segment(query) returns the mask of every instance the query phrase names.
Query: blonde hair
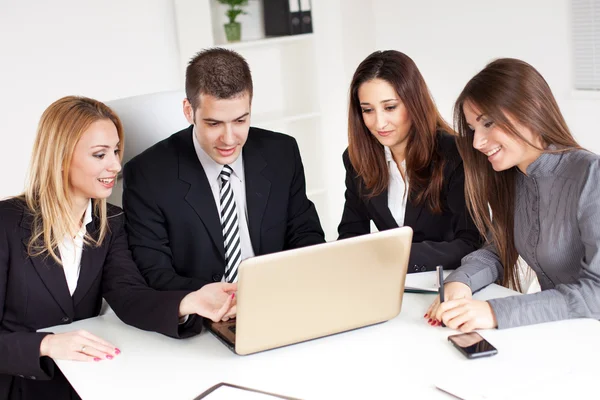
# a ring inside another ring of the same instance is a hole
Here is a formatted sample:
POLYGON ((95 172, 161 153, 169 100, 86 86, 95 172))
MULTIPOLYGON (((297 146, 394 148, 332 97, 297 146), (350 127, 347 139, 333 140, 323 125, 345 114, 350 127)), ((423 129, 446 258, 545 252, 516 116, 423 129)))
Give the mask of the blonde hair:
MULTIPOLYGON (((39 123, 32 153, 28 179, 23 197, 33 218, 31 229, 32 234, 28 244, 28 253, 31 257, 43 255, 50 256, 62 266, 62 263, 57 253, 58 245, 66 235, 73 235, 73 227, 81 223, 72 215, 69 178, 71 162, 74 150, 83 133, 95 122, 101 120, 111 120, 117 129, 121 150, 123 146, 123 129, 119 118, 108 106, 96 100, 84 97, 66 96, 52 103, 44 112, 39 123)), ((93 213, 101 221, 95 238, 86 233, 84 240, 86 244, 100 246, 108 231, 106 199, 92 199, 93 213)))

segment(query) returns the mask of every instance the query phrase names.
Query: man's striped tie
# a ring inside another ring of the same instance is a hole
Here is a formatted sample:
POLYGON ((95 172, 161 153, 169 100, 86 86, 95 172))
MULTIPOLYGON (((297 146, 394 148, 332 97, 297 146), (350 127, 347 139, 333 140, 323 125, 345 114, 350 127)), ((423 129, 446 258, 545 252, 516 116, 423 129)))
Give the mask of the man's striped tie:
POLYGON ((220 199, 221 222, 223 230, 226 267, 225 272, 225 280, 228 282, 236 282, 237 278, 238 266, 241 261, 241 245, 237 210, 234 196, 230 181, 231 175, 233 171, 229 165, 224 165, 220 175, 221 182, 220 199))

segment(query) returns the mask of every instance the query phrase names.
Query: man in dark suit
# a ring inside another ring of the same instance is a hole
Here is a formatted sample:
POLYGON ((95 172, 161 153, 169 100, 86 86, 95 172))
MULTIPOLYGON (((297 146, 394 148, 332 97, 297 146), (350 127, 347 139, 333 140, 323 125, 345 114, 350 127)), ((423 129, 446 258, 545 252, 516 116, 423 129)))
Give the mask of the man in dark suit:
POLYGON ((233 51, 216 48, 203 51, 191 60, 186 71, 186 98, 183 103, 184 114, 191 126, 156 144, 125 164, 123 201, 130 247, 136 262, 149 285, 160 290, 188 289, 195 290, 210 282, 224 281, 235 282, 240 261, 246 258, 325 242, 324 235, 313 203, 306 198, 304 170, 296 141, 287 135, 250 127, 251 105, 253 90, 250 70, 245 60, 233 51))

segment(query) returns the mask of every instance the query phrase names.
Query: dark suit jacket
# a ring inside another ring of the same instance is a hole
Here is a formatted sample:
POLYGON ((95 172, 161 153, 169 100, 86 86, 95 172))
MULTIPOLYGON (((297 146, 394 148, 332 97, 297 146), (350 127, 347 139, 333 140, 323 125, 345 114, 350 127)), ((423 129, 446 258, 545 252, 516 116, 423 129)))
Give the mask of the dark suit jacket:
MULTIPOLYGON (((46 333, 36 333, 38 329, 98 316, 103 296, 120 319, 141 329, 155 331, 174 337, 190 336, 201 331, 201 318, 195 318, 183 328, 178 325, 178 315, 179 303, 188 292, 159 292, 148 287, 133 262, 127 244, 122 211, 117 207, 109 206, 109 232, 100 247, 85 246, 82 255, 80 274, 76 290, 71 298, 62 268, 49 257, 27 257, 27 246, 31 233, 32 216, 25 210, 23 202, 15 198, 0 202, 0 400, 11 399, 62 399, 79 398, 51 359, 39 355, 41 342, 46 333)), ((90 235, 95 235, 98 219, 94 218, 87 228, 90 235)))
MULTIPOLYGON (((197 289, 208 283, 220 281, 225 271, 224 242, 218 209, 205 173, 195 151, 192 139, 193 131, 192 125, 153 146, 125 164, 123 201, 130 247, 137 264, 150 286, 159 289, 197 289)), ((250 238, 255 255, 262 255, 324 242, 324 235, 314 205, 306 197, 304 171, 296 140, 286 135, 251 127, 242 152, 245 174, 246 196, 250 238)))
MULTIPOLYGON (((463 165, 453 137, 447 134, 438 134, 438 149, 445 156, 444 180, 442 197, 443 213, 437 215, 432 213, 426 205, 415 205, 410 198, 406 205, 404 225, 413 228, 413 242, 409 261, 408 272, 421 272, 435 269, 438 264, 448 269, 456 269, 460 264, 461 258, 481 246, 482 240, 467 210, 464 194, 464 174, 463 165)), ((349 159, 348 150, 343 153, 343 160, 346 170, 346 179, 345 206, 341 222, 338 227, 339 239, 347 238, 369 233, 371 219, 375 224, 377 229, 381 231, 398 227, 388 207, 388 190, 370 199, 360 194, 367 193, 362 178, 358 177, 349 159)))

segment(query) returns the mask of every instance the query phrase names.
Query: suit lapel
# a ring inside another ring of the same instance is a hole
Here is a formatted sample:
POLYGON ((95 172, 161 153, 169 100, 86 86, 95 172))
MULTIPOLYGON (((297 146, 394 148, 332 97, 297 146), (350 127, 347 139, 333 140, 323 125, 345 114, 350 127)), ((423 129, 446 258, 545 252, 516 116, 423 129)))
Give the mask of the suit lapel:
POLYGON ((225 260, 224 242, 222 228, 217 207, 207 177, 194 149, 192 138, 193 131, 191 125, 180 142, 177 142, 179 159, 179 179, 190 185, 188 192, 185 196, 185 200, 199 216, 206 228, 210 236, 222 257, 223 261, 225 260))
POLYGON ((415 230, 418 219, 422 211, 423 207, 421 206, 414 206, 412 201, 410 199, 407 201, 404 221, 404 225, 412 227, 414 231, 415 230))
MULTIPOLYGON (((97 276, 102 270, 105 258, 101 256, 110 238, 106 237, 102 246, 98 247, 84 244, 84 248, 83 248, 78 281, 76 289, 73 295, 73 302, 76 307, 90 289, 97 276)), ((92 237, 97 238, 97 228, 96 219, 94 218, 92 222, 88 224, 86 228, 88 232, 92 237)))
POLYGON ((397 223, 390 211, 388 205, 388 191, 387 189, 377 196, 371 198, 370 201, 373 208, 375 212, 379 214, 380 218, 385 222, 386 227, 393 228, 398 227, 397 223))
MULTIPOLYGON (((70 294, 63 268, 50 256, 42 256, 30 257, 35 270, 40 277, 43 283, 66 315, 72 318, 74 317, 74 310, 73 301, 70 294)), ((31 227, 33 220, 31 215, 24 211, 24 213, 21 225, 23 235, 22 239, 26 253, 29 240, 31 236, 31 227)))
POLYGON ((251 129, 242 153, 244 164, 245 181, 246 191, 246 201, 248 213, 248 221, 250 237, 255 254, 260 254, 260 244, 262 220, 265 212, 271 185, 271 181, 263 174, 267 164, 253 140, 251 129))
MULTIPOLYGON (((398 226, 388 206, 388 192, 387 189, 379 195, 372 198, 370 201, 374 210, 378 213, 385 223, 387 227, 394 228, 398 226)), ((412 201, 409 200, 406 205, 404 220, 404 226, 409 226, 415 229, 417 221, 422 211, 422 206, 414 206, 412 201)))

